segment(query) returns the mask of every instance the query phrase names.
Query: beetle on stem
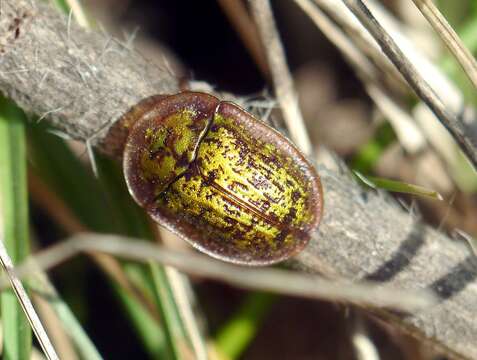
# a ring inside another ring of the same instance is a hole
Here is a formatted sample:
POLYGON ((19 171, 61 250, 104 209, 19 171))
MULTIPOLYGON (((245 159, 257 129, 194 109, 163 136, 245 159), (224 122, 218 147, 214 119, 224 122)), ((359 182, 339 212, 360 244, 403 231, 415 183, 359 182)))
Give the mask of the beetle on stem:
POLYGON ((170 96, 155 96, 142 101, 122 118, 129 120, 124 124, 130 128, 123 153, 123 168, 128 188, 135 201, 143 207, 155 221, 179 235, 198 249, 216 258, 235 263, 251 265, 266 265, 284 260, 304 248, 320 221, 323 207, 323 198, 320 180, 313 167, 297 149, 283 136, 235 104, 221 101, 212 95, 195 92, 184 92, 170 96))

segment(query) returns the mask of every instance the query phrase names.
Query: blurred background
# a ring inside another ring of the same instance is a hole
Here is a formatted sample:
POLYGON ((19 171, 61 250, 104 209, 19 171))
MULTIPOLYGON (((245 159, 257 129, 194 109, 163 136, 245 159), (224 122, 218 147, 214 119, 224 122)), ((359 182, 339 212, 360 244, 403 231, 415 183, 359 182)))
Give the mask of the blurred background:
MULTIPOLYGON (((396 194, 403 205, 426 222, 464 242, 477 235, 477 178, 455 146, 414 96, 391 71, 380 74, 385 95, 372 93, 336 47, 292 0, 272 1, 277 23, 294 80, 301 108, 317 157, 326 164, 330 153, 339 155, 350 168, 363 174, 415 184, 437 191, 443 196, 444 201, 413 195, 396 194), (376 107, 376 98, 384 101, 376 107)), ((257 292, 247 292, 214 282, 192 277, 190 282, 194 307, 199 315, 198 326, 208 336, 211 352, 224 359, 361 359, 356 342, 365 338, 376 357, 366 359, 446 359, 442 354, 361 311, 340 304, 296 299, 257 292)), ((95 28, 100 28, 126 42, 130 40, 136 49, 152 61, 161 62, 165 55, 172 68, 185 79, 207 82, 216 89, 243 96, 263 97, 272 95, 272 86, 266 74, 253 59, 225 12, 227 1, 105 0, 82 0, 81 5, 95 28)), ((115 165, 98 155, 100 170, 99 180, 91 174, 84 148, 81 144, 60 142, 58 137, 46 133, 41 126, 29 126, 29 185, 31 193, 32 232, 38 248, 47 246, 75 232, 86 230, 120 233, 142 237, 154 237, 147 222, 125 195, 123 185, 111 180, 120 173, 115 165), (132 217, 138 220, 132 225, 125 225, 132 217)), ((169 357, 162 347, 164 335, 156 311, 137 310, 126 294, 113 284, 104 259, 81 257, 68 262, 51 272, 51 279, 103 356, 109 359, 140 359, 169 357)), ((380 3, 398 24, 401 32, 434 63, 437 69, 452 80, 462 98, 458 114, 472 118, 477 96, 464 75, 410 0, 387 0, 380 3)), ((438 0, 437 5, 473 52, 477 49, 477 3, 471 0, 438 0)), ((144 266, 120 263, 129 280, 147 295, 151 290, 144 282, 144 266)), ((162 234, 171 246, 185 246, 162 234)), ((337 19, 330 15, 336 25, 342 26, 337 19)))

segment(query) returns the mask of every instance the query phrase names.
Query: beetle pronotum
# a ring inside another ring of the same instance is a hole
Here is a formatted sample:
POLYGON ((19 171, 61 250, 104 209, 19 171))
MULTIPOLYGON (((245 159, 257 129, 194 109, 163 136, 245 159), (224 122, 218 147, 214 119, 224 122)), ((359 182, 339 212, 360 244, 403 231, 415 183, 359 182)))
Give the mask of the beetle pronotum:
POLYGON ((185 92, 174 95, 152 97, 140 103, 127 114, 130 124, 130 131, 124 148, 123 165, 126 181, 130 192, 137 203, 144 207, 151 217, 160 224, 179 235, 198 249, 216 258, 236 263, 252 265, 264 265, 278 262, 291 256, 304 248, 320 221, 323 207, 323 198, 320 180, 313 167, 297 149, 285 137, 233 103, 224 102, 209 94, 194 92, 185 92))

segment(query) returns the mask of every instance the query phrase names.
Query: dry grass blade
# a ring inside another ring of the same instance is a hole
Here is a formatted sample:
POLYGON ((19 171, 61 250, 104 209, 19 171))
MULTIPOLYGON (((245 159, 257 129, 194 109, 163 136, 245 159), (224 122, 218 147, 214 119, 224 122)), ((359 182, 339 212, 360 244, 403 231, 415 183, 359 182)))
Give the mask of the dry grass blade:
POLYGON ((279 102, 288 129, 290 133, 291 138, 305 154, 310 155, 312 152, 312 146, 298 105, 298 101, 294 90, 293 81, 286 62, 286 57, 273 17, 271 6, 269 0, 252 0, 251 5, 252 13, 260 33, 262 42, 265 48, 278 102, 279 102))
POLYGON ((207 359, 207 350, 205 349, 204 342, 200 333, 196 319, 191 306, 187 292, 187 284, 185 276, 172 267, 165 267, 165 272, 171 287, 171 295, 175 300, 180 315, 186 331, 195 351, 195 354, 198 360, 203 359, 207 359))
POLYGON ((352 323, 351 328, 351 341, 354 347, 355 355, 358 360, 379 360, 380 358, 379 352, 376 344, 374 344, 366 326, 366 323, 363 318, 361 314, 353 313, 352 312, 350 322, 352 323))
MULTIPOLYGON (((462 92, 455 85, 427 56, 418 45, 406 36, 405 27, 377 1, 369 0, 367 4, 402 50, 410 62, 420 69, 420 74, 441 98, 448 110, 453 112, 457 117, 465 104, 462 92)), ((362 24, 349 10, 343 2, 332 0, 313 0, 317 7, 323 11, 332 20, 335 27, 339 28, 342 33, 346 34, 346 37, 363 55, 370 58, 374 66, 381 75, 381 79, 388 80, 387 84, 392 85, 391 89, 397 87, 401 90, 405 90, 409 87, 396 68, 382 51, 374 39, 362 24)))
POLYGON ((241 38, 243 43, 253 58, 256 64, 262 73, 266 78, 270 77, 268 64, 265 55, 263 47, 258 36, 256 27, 248 13, 246 8, 243 2, 234 0, 218 0, 218 2, 231 23, 234 27, 237 33, 241 38))
POLYGON ((51 360, 59 359, 47 334, 21 282, 15 274, 13 264, 7 252, 2 239, 0 239, 0 260, 10 283, 35 334, 47 358, 51 360))
MULTIPOLYGON (((140 240, 112 235, 91 234, 75 236, 38 254, 34 258, 38 267, 42 269, 48 269, 82 252, 89 251, 103 252, 123 258, 139 261, 155 261, 165 265, 174 267, 184 272, 226 282, 239 287, 285 294, 293 296, 341 301, 376 307, 389 307, 410 312, 432 306, 435 302, 434 296, 426 290, 406 291, 405 293, 400 290, 383 285, 378 285, 363 283, 358 284, 347 281, 330 281, 318 276, 314 276, 292 271, 266 268, 257 269, 227 264, 199 254, 184 253, 175 251, 140 240)), ((22 278, 28 275, 33 269, 27 262, 14 270, 18 277, 22 278)), ((6 281, 4 277, 0 285, 5 286, 6 281)))
POLYGON ((407 81, 411 87, 422 100, 432 111, 454 138, 473 165, 477 170, 477 139, 470 137, 465 125, 450 112, 446 108, 441 100, 408 59, 387 32, 381 25, 368 8, 361 0, 343 0, 343 2, 365 27, 378 43, 383 51, 393 63, 407 81))
POLYGON ((477 90, 477 62, 470 52, 461 41, 459 37, 438 9, 431 0, 412 0, 416 6, 426 18, 445 44, 455 57, 474 86, 477 90))
POLYGON ((366 90, 377 106, 388 118, 396 133, 403 147, 410 153, 415 153, 424 147, 425 141, 421 133, 413 121, 410 115, 398 104, 393 99, 380 80, 380 75, 375 67, 371 62, 353 43, 336 24, 331 21, 320 9, 312 4, 310 0, 295 0, 295 1, 330 41, 334 43, 343 54, 351 65, 355 68, 357 74, 364 83, 366 90))

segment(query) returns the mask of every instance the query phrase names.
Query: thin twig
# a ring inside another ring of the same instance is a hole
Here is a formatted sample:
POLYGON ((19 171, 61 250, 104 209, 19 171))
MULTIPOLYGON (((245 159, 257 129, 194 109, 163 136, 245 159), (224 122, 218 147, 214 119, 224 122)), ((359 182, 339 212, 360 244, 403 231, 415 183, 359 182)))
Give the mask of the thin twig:
POLYGON ((3 239, 0 239, 0 261, 6 273, 8 280, 11 285, 32 328, 45 354, 49 360, 54 360, 59 359, 53 346, 27 294, 23 285, 16 275, 14 270, 14 266, 10 257, 4 245, 3 239))
MULTIPOLYGON (((48 269, 82 252, 89 251, 97 251, 124 258, 144 262, 152 260, 178 269, 183 272, 227 282, 243 288, 274 292, 288 295, 348 302, 376 307, 390 307, 407 311, 412 311, 428 307, 435 303, 434 295, 425 290, 419 290, 402 292, 381 284, 377 285, 336 280, 330 281, 315 275, 308 275, 298 272, 266 268, 246 268, 221 262, 200 254, 180 252, 169 249, 146 242, 139 239, 128 238, 115 235, 85 234, 72 237, 37 254, 33 257, 35 265, 44 270, 48 269)), ((24 264, 17 267, 14 272, 19 278, 23 278, 34 270, 27 259, 24 264)), ((0 278, 0 288, 5 286, 6 278, 0 278)))
POLYGON ((270 78, 270 72, 263 47, 257 33, 257 29, 250 16, 243 2, 235 0, 217 0, 226 15, 240 37, 243 43, 252 57, 257 66, 266 78, 270 78))
MULTIPOLYGON (((367 4, 379 19, 382 25, 396 42, 409 60, 419 70, 422 77, 427 81, 443 101, 446 108, 458 117, 465 105, 464 98, 461 92, 448 76, 425 55, 420 47, 407 37, 405 25, 400 22, 376 0, 368 0, 367 4)), ((339 27, 362 53, 370 58, 372 62, 379 72, 387 87, 401 91, 409 92, 409 86, 396 68, 382 51, 379 45, 357 18, 353 15, 342 1, 330 0, 313 0, 316 5, 339 27)))
MULTIPOLYGON (((207 359, 207 351, 203 337, 198 326, 198 322, 193 310, 193 299, 190 290, 190 279, 175 268, 168 266, 162 266, 165 278, 167 279, 162 286, 170 288, 170 295, 174 302, 184 328, 184 331, 193 350, 194 357, 198 360, 207 359)), ((155 227, 155 238, 158 243, 162 243, 164 239, 161 234, 161 230, 157 225, 157 224, 151 221, 151 227, 155 227)), ((152 272, 154 278, 154 269, 152 272)))
POLYGON ((371 337, 368 332, 363 318, 361 314, 353 313, 351 319, 352 323, 351 336, 351 342, 353 346, 356 357, 359 360, 380 360, 379 352, 376 346, 373 342, 371 337))
POLYGON ((340 50, 348 61, 355 69, 358 76, 362 81, 368 94, 373 100, 378 108, 387 116, 389 121, 395 130, 401 144, 409 153, 415 153, 421 149, 425 145, 425 141, 421 133, 411 118, 394 100, 386 89, 379 72, 374 65, 354 44, 349 37, 316 6, 309 0, 294 0, 312 20, 328 39, 334 43, 336 47, 340 50))
POLYGON ((290 133, 291 138, 305 154, 310 155, 312 152, 312 146, 300 111, 296 94, 293 85, 293 81, 286 62, 286 57, 275 23, 271 7, 269 0, 251 0, 251 8, 255 22, 259 30, 261 37, 262 43, 266 51, 267 57, 273 80, 277 99, 280 105, 288 129, 290 133))
POLYGON ((477 62, 471 53, 462 42, 457 34, 450 25, 445 18, 431 0, 412 0, 416 6, 425 17, 448 48, 457 60, 473 85, 477 90, 477 62))
MULTIPOLYGON (((373 38, 342 2, 334 2, 330 0, 314 0, 316 5, 311 4, 313 0, 294 0, 315 23, 323 33, 343 54, 356 71, 357 76, 362 80, 369 95, 394 128, 402 146, 411 154, 421 151, 426 145, 426 140, 443 166, 447 163, 451 167, 455 167, 457 145, 450 135, 438 122, 430 111, 416 111, 412 114, 402 106, 402 102, 396 99, 396 93, 389 91, 389 85, 395 87, 397 80, 404 83, 404 79, 399 74, 394 66, 382 52, 373 38), (435 137, 435 129, 442 129, 443 136, 435 137), (390 78, 390 71, 397 73, 398 80, 394 75, 390 78), (420 121, 424 116, 427 121, 420 121)), ((425 57, 400 31, 397 22, 385 10, 373 3, 369 3, 374 5, 373 10, 379 15, 387 29, 398 42, 408 58, 420 70, 421 74, 438 93, 445 102, 445 106, 455 114, 463 105, 463 98, 459 91, 446 76, 425 57)), ((425 155, 419 153, 420 157, 425 155)))
POLYGON ((445 108, 444 104, 434 91, 415 69, 414 65, 410 62, 387 32, 381 25, 368 8, 361 0, 341 0, 367 29, 378 43, 383 51, 397 68, 415 92, 432 111, 440 121, 444 127, 448 130, 460 146, 462 151, 465 153, 475 169, 477 170, 477 139, 471 138, 464 124, 445 108))

